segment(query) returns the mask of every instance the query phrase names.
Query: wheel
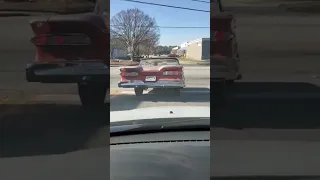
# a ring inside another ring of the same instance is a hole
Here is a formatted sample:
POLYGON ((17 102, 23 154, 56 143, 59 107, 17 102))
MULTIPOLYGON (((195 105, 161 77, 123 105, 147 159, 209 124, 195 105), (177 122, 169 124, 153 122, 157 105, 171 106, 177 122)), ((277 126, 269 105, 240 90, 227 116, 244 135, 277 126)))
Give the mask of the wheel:
POLYGON ((222 105, 226 100, 226 81, 222 80, 224 81, 218 82, 214 82, 212 85, 211 94, 211 98, 212 102, 216 105, 222 105))
POLYGON ((103 83, 90 83, 86 84, 78 84, 78 91, 81 102, 83 106, 100 106, 104 105, 107 89, 107 84, 103 83))
POLYGON ((135 88, 134 91, 135 91, 135 95, 138 96, 142 96, 143 94, 143 90, 145 89, 141 88, 135 88))

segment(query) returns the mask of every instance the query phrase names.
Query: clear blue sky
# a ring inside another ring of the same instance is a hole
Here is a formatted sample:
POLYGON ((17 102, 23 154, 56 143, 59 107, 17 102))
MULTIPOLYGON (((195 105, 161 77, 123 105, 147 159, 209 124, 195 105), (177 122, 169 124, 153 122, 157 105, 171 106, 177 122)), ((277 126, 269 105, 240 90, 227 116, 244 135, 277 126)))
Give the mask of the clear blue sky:
MULTIPOLYGON (((122 10, 133 8, 138 8, 150 16, 155 18, 157 22, 158 26, 177 26, 186 27, 193 26, 202 27, 210 27, 210 12, 202 12, 179 9, 138 3, 118 0, 110 0, 110 18, 122 10)), ((202 29, 174 29, 160 28, 160 45, 179 45, 185 42, 193 40, 200 38, 210 38, 210 28, 202 29)), ((138 1, 175 6, 190 8, 195 9, 199 9, 203 10, 210 11, 210 3, 197 2, 189 0, 138 0, 138 1)), ((209 0, 203 0, 206 1, 211 1, 209 0)))

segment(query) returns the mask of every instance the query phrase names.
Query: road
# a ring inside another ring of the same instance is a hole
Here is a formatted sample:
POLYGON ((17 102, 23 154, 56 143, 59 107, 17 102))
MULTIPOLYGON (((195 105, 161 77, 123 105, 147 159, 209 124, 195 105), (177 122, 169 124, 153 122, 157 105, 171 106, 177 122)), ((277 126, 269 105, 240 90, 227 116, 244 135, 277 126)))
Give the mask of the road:
POLYGON ((136 97, 134 94, 133 89, 121 89, 117 88, 117 84, 119 81, 119 68, 111 68, 111 73, 110 77, 111 81, 110 86, 114 95, 111 97, 110 106, 110 111, 129 110, 139 108, 157 106, 210 106, 210 78, 209 80, 210 72, 210 67, 205 66, 203 67, 190 67, 186 66, 188 67, 184 67, 184 71, 186 82, 186 88, 182 90, 182 93, 180 97, 174 97, 166 95, 160 96, 153 95, 151 90, 144 92, 144 96, 140 97, 136 97))
MULTIPOLYGON (((267 8, 261 14, 259 8, 251 8, 247 9, 245 14, 242 8, 237 12, 237 5, 233 4, 231 9, 236 16, 237 20, 237 28, 236 32, 240 50, 241 66, 243 72, 244 78, 233 86, 230 90, 230 97, 228 101, 225 105, 215 109, 212 115, 212 123, 217 126, 233 124, 232 127, 263 128, 281 128, 288 129, 293 128, 302 129, 319 128, 319 116, 316 109, 320 104, 320 91, 319 87, 320 83, 320 51, 319 42, 314 36, 320 29, 320 16, 314 15, 287 13, 273 9, 268 9, 269 13, 265 13, 267 8)), ((314 139, 315 134, 309 133, 299 133, 299 139, 314 139)), ((217 139, 229 136, 227 133, 219 133, 217 139)), ((256 133, 252 133, 253 138, 258 138, 262 136, 256 133)), ((298 136, 290 134, 295 138, 291 138, 297 140, 298 136)), ((266 131, 260 130, 261 134, 266 131)), ((282 138, 279 134, 278 138, 282 138)))
MULTIPOLYGON (((316 109, 320 106, 319 95, 319 88, 320 64, 319 57, 320 47, 315 37, 320 30, 320 16, 278 15, 273 16, 261 15, 251 16, 239 14, 237 18, 237 36, 239 43, 241 60, 244 79, 236 84, 230 90, 230 98, 226 105, 214 109, 212 116, 212 123, 219 124, 246 122, 246 127, 284 127, 317 128, 319 116, 316 109)), ((1 27, 0 62, 0 96, 2 103, 0 107, 0 124, 1 140, 0 157, 5 157, 57 153, 88 147, 95 147, 108 142, 108 127, 109 107, 95 110, 85 110, 79 106, 75 85, 59 85, 27 83, 24 77, 24 66, 34 58, 34 49, 28 39, 33 35, 27 21, 36 17, 13 17, 11 18, 0 18, 1 27)), ((165 97, 157 97, 150 95, 146 95, 138 99, 127 91, 116 95, 111 98, 111 111, 162 105, 208 105, 208 94, 202 93, 196 93, 200 88, 209 89, 203 70, 196 70, 190 67, 186 69, 187 86, 191 87, 179 98, 165 97)), ((116 69, 112 69, 111 88, 116 89, 117 76, 116 69)))

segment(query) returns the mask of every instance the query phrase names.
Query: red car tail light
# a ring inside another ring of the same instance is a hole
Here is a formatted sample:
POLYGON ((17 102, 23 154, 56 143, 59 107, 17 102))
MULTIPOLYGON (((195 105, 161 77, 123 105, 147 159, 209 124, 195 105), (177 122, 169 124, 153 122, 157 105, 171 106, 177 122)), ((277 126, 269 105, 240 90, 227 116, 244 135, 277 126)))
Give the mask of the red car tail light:
POLYGON ((42 35, 37 37, 33 39, 32 38, 32 42, 36 45, 42 46, 47 44, 47 36, 42 35))
POLYGON ((50 32, 50 27, 48 23, 41 21, 34 21, 30 22, 30 24, 35 34, 38 35, 44 34, 50 32))
POLYGON ((37 36, 31 39, 31 42, 38 46, 43 46, 62 45, 87 45, 91 44, 91 41, 89 37, 83 34, 72 34, 56 35, 47 34, 43 35, 37 36))
POLYGON ((163 74, 165 76, 179 76, 183 74, 183 72, 181 71, 164 71, 163 74))
POLYGON ((233 34, 231 33, 220 31, 216 31, 214 32, 213 41, 226 41, 232 38, 233 38, 233 34))
POLYGON ((218 31, 216 33, 215 31, 214 37, 216 38, 213 38, 217 41, 221 41, 224 40, 224 34, 225 36, 224 32, 218 31))
POLYGON ((64 42, 64 41, 63 37, 57 37, 56 40, 58 45, 62 45, 64 42))

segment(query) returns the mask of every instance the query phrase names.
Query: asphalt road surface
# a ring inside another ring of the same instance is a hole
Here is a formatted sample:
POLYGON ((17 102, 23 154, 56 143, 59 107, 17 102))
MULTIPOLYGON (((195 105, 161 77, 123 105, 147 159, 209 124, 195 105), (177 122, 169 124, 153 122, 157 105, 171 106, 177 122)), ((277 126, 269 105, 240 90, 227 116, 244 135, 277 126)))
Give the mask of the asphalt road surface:
POLYGON ((112 111, 129 110, 138 108, 158 106, 210 106, 210 67, 206 66, 201 66, 195 67, 185 66, 184 71, 186 82, 186 87, 181 92, 181 96, 177 97, 174 97, 167 94, 160 95, 158 94, 156 95, 152 93, 152 89, 145 91, 143 96, 139 97, 135 97, 133 89, 129 89, 117 88, 117 84, 119 81, 119 68, 111 68, 111 73, 110 77, 111 81, 110 85, 111 89, 111 93, 110 110, 112 111))
MULTIPOLYGON (((318 128, 319 116, 317 110, 320 104, 319 94, 320 58, 320 50, 319 41, 315 38, 320 29, 320 17, 316 16, 283 15, 269 16, 265 15, 247 16, 238 14, 237 19, 237 36, 240 49, 241 63, 244 79, 230 88, 230 97, 225 105, 214 109, 212 116, 212 123, 216 125, 228 125, 232 122, 238 126, 254 127, 299 128, 318 128)), ((1 140, 0 157, 5 157, 57 153, 88 147, 95 147, 108 142, 108 138, 109 108, 107 104, 105 108, 94 110, 85 110, 79 106, 75 85, 57 85, 30 83, 25 82, 24 71, 25 65, 34 59, 34 49, 29 41, 32 34, 27 22, 35 17, 0 18, 1 27, 0 40, 0 98, 2 102, 0 106, 0 125, 1 140)), ((208 104, 208 95, 197 93, 195 89, 190 89, 178 99, 145 95, 139 99, 128 93, 115 95, 111 100, 111 110, 123 110, 154 105, 197 104, 208 104)), ((205 80, 198 77, 187 77, 187 85, 191 88, 208 88, 205 80)), ((118 81, 116 75, 112 76, 112 87, 118 81)), ((193 70, 186 70, 189 75, 193 70)))

